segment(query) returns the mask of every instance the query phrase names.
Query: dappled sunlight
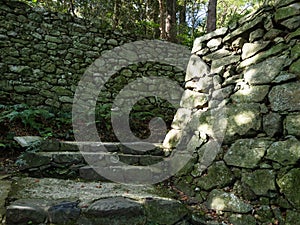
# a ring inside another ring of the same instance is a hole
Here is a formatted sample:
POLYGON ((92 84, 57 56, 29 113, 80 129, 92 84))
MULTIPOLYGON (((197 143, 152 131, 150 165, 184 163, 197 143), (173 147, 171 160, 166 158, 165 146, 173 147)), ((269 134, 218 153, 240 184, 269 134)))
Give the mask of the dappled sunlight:
POLYGON ((212 124, 204 123, 206 124, 200 124, 200 127, 199 125, 198 130, 206 133, 207 134, 213 134, 213 128, 212 124))
POLYGON ((238 93, 240 95, 246 96, 249 95, 254 91, 252 87, 248 85, 244 85, 241 87, 243 88, 239 90, 238 93))
POLYGON ((299 0, 259 0, 260 4, 266 4, 250 15, 258 0, 156 1, 112 1, 4 0, 0 5, 0 18, 2 22, 0 40, 2 54, 0 68, 2 75, 0 98, 0 187, 0 224, 230 224, 234 225, 245 224, 298 224, 300 213, 300 46, 299 0), (211 33, 208 24, 216 22, 209 19, 211 1, 214 5, 217 27, 211 33), (22 140, 38 136, 37 142, 27 141, 26 147, 22 140), (221 28, 221 23, 230 25, 221 28))
POLYGON ((15 209, 24 210, 25 211, 26 210, 35 211, 35 209, 34 208, 29 206, 24 206, 17 205, 13 206, 10 206, 11 209, 15 209))
POLYGON ((246 111, 244 112, 243 112, 235 116, 234 117, 234 121, 235 121, 237 125, 241 126, 246 124, 250 124, 253 120, 254 118, 255 120, 255 114, 251 111, 246 111))
POLYGON ((225 203, 224 199, 218 197, 214 197, 216 198, 213 198, 210 208, 214 209, 218 211, 220 211, 224 210, 226 206, 225 203))

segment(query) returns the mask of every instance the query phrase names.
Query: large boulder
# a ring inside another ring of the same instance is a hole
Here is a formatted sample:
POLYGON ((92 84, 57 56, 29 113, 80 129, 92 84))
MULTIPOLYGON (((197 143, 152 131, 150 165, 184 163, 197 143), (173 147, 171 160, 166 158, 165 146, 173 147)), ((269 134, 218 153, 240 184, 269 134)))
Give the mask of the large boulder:
POLYGON ((285 225, 297 225, 299 224, 300 212, 289 210, 287 210, 286 216, 286 220, 285 225))
POLYGON ((5 214, 6 210, 5 205, 6 199, 8 196, 11 190, 11 181, 1 180, 0 181, 0 187, 1 185, 0 194, 0 222, 1 220, 5 214))
POLYGON ((253 132, 260 130, 261 126, 261 120, 260 105, 255 103, 241 103, 243 104, 229 105, 226 111, 227 123, 228 121, 227 125, 224 141, 228 141, 235 140, 237 135, 238 136, 242 136, 251 134, 253 132))

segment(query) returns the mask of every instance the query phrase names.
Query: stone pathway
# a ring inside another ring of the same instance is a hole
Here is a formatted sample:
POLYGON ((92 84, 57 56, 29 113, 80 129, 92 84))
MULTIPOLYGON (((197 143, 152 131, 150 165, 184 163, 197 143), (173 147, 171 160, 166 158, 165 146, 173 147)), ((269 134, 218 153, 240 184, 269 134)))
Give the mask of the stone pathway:
MULTIPOLYGON (((98 225, 147 224, 151 225, 158 224, 188 224, 189 211, 185 205, 178 201, 168 197, 152 185, 128 185, 111 182, 94 171, 87 163, 75 143, 69 142, 44 142, 36 148, 32 148, 20 157, 18 162, 21 170, 26 176, 11 177, 0 180, 0 219, 3 218, 3 224, 12 225, 72 224, 85 225, 98 225)), ((159 147, 139 155, 133 150, 118 143, 107 143, 106 147, 115 153, 105 153, 107 158, 113 156, 127 164, 143 166, 151 164, 163 159, 163 151, 159 147)), ((84 144, 87 149, 96 148, 97 143, 84 144)))
MULTIPOLYGON (((157 194, 153 186, 142 186, 126 185, 104 182, 86 182, 48 178, 39 179, 35 178, 13 178, 11 183, 7 183, 7 186, 11 185, 11 191, 8 198, 9 204, 6 209, 6 225, 21 224, 80 224, 84 225, 91 224, 119 224, 174 224, 184 219, 188 212, 185 206, 177 201, 157 194)), ((7 195, 6 191, 3 195, 7 195)))

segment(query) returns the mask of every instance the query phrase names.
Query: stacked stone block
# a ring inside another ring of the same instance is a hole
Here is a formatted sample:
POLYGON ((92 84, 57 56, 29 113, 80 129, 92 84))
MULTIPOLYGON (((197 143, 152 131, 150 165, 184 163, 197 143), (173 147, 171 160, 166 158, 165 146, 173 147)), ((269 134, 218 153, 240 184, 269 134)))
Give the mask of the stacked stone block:
MULTIPOLYGON (((183 148, 194 155, 193 162, 187 165, 174 180, 178 188, 206 207, 206 209, 218 212, 220 220, 235 224, 298 224, 295 218, 300 216, 299 168, 300 152, 300 115, 299 111, 300 101, 300 62, 299 53, 300 5, 298 1, 280 1, 273 7, 265 7, 226 28, 222 28, 200 37, 195 40, 186 76, 185 92, 181 101, 181 107, 177 112, 172 124, 172 129, 168 134, 164 142, 165 147, 169 147, 174 149, 183 148), (184 139, 187 145, 181 145, 184 139)), ((208 221, 213 218, 207 216, 201 216, 208 221)))

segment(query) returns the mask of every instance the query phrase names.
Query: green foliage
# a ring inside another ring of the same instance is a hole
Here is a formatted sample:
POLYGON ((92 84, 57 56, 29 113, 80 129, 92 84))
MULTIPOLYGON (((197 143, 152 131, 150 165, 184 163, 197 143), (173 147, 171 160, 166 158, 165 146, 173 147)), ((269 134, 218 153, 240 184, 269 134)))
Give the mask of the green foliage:
MULTIPOLYGON (((123 30, 149 38, 159 38, 160 34, 160 18, 159 5, 157 0, 115 0, 111 1, 97 0, 21 0, 35 7, 41 7, 45 9, 62 13, 69 13, 75 16, 90 20, 96 20, 101 21, 101 24, 105 24, 106 29, 115 30, 113 29, 123 30)), ((196 37, 202 35, 205 31, 206 18, 207 14, 208 0, 177 0, 176 5, 176 10, 177 16, 175 25, 176 29, 178 43, 186 45, 190 47, 196 37)), ((275 0, 218 0, 217 9, 217 28, 227 26, 232 23, 239 20, 243 16, 255 10, 265 4, 273 4, 275 0)))
POLYGON ((106 127, 106 129, 111 129, 111 122, 110 124, 111 116, 111 110, 112 104, 110 103, 105 104, 97 105, 95 112, 96 118, 96 123, 100 123, 106 127))
MULTIPOLYGON (((5 139, 2 139, 0 145, 0 151, 1 149, 0 153, 2 153, 2 150, 8 149, 10 150, 17 149, 19 147, 17 143, 13 140, 14 134, 10 132, 9 131, 6 135, 5 139)), ((10 152, 13 153, 13 152, 14 151, 10 152)))
POLYGON ((204 34, 205 33, 200 30, 202 29, 195 29, 191 35, 190 30, 192 28, 187 27, 183 27, 182 29, 181 27, 181 32, 178 33, 177 38, 180 44, 181 43, 182 45, 189 46, 187 47, 191 48, 193 47, 193 43, 196 37, 198 37, 204 34))
POLYGON ((264 5, 273 5, 275 1, 276 0, 250 0, 252 1, 246 0, 219 0, 218 2, 217 11, 218 9, 217 16, 217 26, 220 27, 228 26, 228 25, 237 21, 246 15, 256 10, 264 5))
POLYGON ((41 134, 47 134, 51 132, 51 128, 47 127, 44 127, 43 121, 53 118, 54 118, 54 114, 44 109, 36 109, 30 108, 26 105, 22 104, 18 105, 16 105, 11 108, 8 108, 8 110, 5 110, 0 117, 0 122, 3 122, 6 118, 10 122, 19 120, 23 123, 25 127, 29 127, 37 131, 41 134))
MULTIPOLYGON (((71 113, 61 112, 52 112, 46 109, 40 108, 34 108, 29 106, 25 104, 19 104, 12 106, 0 106, 0 124, 4 125, 9 124, 15 126, 21 123, 22 125, 28 133, 35 133, 40 135, 45 138, 56 136, 57 137, 64 138, 68 139, 72 133, 72 130, 68 128, 71 127, 72 122, 71 113), (63 133, 54 133, 61 130, 63 133)), ((6 135, 8 140, 12 139, 14 135, 14 132, 8 132, 6 135)))

